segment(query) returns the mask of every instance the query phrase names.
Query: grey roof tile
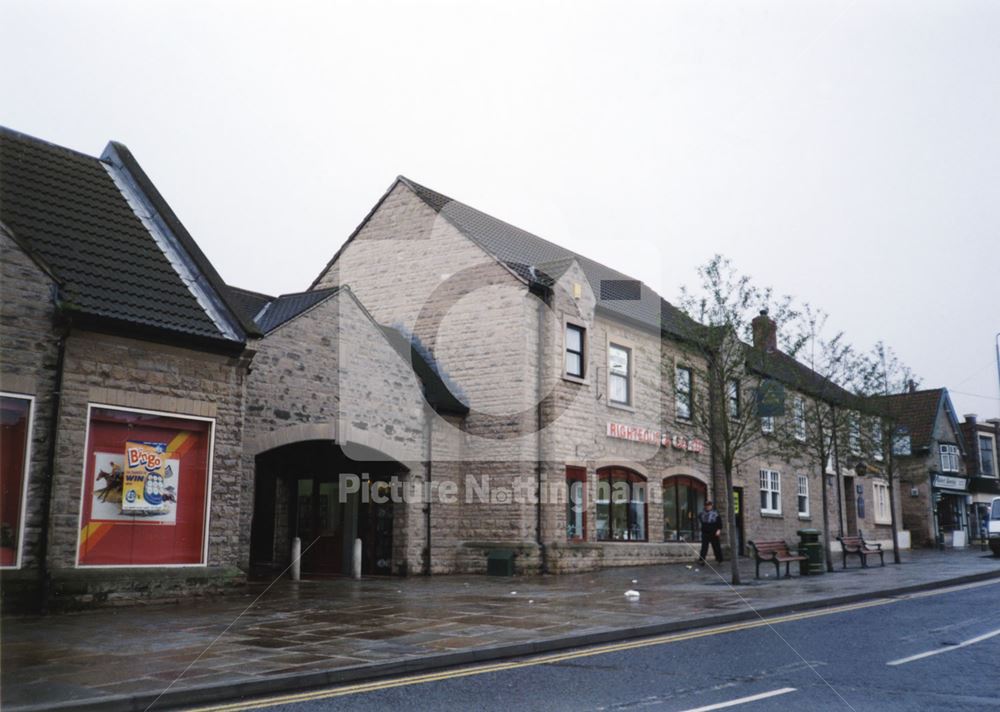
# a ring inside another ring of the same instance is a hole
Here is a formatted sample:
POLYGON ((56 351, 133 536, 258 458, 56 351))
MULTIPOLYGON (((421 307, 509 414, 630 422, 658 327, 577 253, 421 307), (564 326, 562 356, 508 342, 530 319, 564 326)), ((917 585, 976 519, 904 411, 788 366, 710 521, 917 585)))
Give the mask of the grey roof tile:
POLYGON ((661 297, 647 285, 620 272, 496 218, 401 176, 400 180, 426 204, 444 217, 460 231, 523 278, 531 280, 539 271, 557 279, 572 258, 578 260, 601 307, 611 313, 653 329, 661 330, 682 338, 695 338, 699 332, 698 324, 661 297))
POLYGON ((0 219, 52 268, 61 281, 64 306, 79 313, 209 339, 225 339, 224 335, 199 303, 125 199, 101 160, 0 127, 0 219))

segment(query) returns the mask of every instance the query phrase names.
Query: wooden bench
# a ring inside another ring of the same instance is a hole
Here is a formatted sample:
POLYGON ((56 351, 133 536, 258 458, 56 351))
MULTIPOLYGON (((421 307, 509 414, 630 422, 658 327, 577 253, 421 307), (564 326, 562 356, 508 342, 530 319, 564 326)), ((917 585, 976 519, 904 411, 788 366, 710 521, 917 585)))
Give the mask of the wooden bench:
POLYGON ((761 562, 774 562, 776 569, 776 576, 780 577, 780 563, 786 563, 786 577, 790 576, 789 566, 792 561, 807 561, 808 557, 791 551, 787 544, 782 540, 773 540, 771 541, 749 541, 748 545, 753 549, 756 563, 756 578, 759 578, 759 567, 761 562))
POLYGON ((848 555, 857 555, 861 561, 862 567, 867 568, 867 557, 873 555, 878 555, 884 568, 884 552, 882 551, 881 544, 869 544, 860 536, 841 536, 836 538, 840 543, 842 548, 843 566, 846 570, 848 555))

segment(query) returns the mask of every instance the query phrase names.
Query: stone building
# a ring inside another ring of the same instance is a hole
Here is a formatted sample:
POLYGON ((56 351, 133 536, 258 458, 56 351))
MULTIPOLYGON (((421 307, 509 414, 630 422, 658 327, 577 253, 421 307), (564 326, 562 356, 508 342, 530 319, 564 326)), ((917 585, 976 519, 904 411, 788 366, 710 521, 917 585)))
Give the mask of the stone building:
POLYGON ((112 142, 98 159, 5 129, 0 130, 0 221, 3 225, 3 341, 0 347, 0 386, 3 408, 3 596, 9 602, 25 597, 36 601, 87 600, 218 588, 240 578, 239 517, 246 337, 253 329, 232 308, 216 273, 126 148, 112 142))
MULTIPOLYGON (((840 473, 814 465, 806 452, 780 452, 766 443, 739 470, 731 494, 692 412, 707 397, 705 330, 641 282, 401 177, 395 181, 306 292, 274 296, 226 285, 127 149, 112 142, 98 159, 2 128, 0 135, 0 239, 3 283, 0 401, 3 417, 0 561, 5 601, 29 599, 55 605, 215 590, 288 569, 297 537, 306 575, 344 574, 357 563, 365 574, 483 572, 490 552, 511 550, 517 572, 560 572, 695 559, 700 532, 695 517, 709 498, 724 512, 736 505, 739 549, 754 537, 795 540, 799 527, 820 527, 824 485, 835 533, 860 531, 885 541, 885 507, 863 507, 884 497, 876 480, 853 481, 847 457, 840 473)), ((772 321, 747 346, 748 378, 782 383, 794 410, 804 398, 846 402, 841 391, 775 347, 772 321)))
POLYGON ((968 505, 971 500, 968 478, 966 474, 966 446, 947 389, 917 390, 913 387, 909 392, 882 398, 887 408, 902 425, 909 440, 908 453, 899 457, 903 522, 906 529, 910 531, 913 547, 930 546, 965 547, 969 537, 969 516, 968 505))
MULTIPOLYGON (((643 283, 400 176, 314 281, 313 290, 349 285, 379 322, 395 325, 423 345, 462 392, 470 411, 462 425, 460 462, 452 463, 464 504, 457 525, 442 533, 442 543, 455 559, 439 559, 442 570, 483 571, 488 551, 500 548, 516 551, 518 571, 555 571, 693 559, 700 534, 694 518, 708 497, 724 511, 735 496, 740 545, 756 537, 795 539, 798 528, 818 525, 822 499, 820 470, 802 457, 770 454, 738 472, 735 492, 728 496, 706 440, 691 417, 694 403, 706 390, 703 329, 643 283), (486 499, 468 496, 486 480, 504 497, 486 499)), ((883 516, 889 511, 878 483, 864 483, 885 506, 867 512, 852 480, 825 473, 829 487, 851 487, 831 500, 843 522, 833 533, 866 527, 870 539, 889 540, 883 516)), ((780 352, 781 366, 765 375, 813 397, 823 397, 819 376, 780 352)))

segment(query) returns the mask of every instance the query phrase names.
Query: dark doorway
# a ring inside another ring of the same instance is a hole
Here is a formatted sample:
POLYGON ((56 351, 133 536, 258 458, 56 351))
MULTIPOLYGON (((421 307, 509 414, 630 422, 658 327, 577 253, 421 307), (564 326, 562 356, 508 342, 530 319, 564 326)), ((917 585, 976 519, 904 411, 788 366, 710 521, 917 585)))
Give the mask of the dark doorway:
POLYGON ((857 521, 857 498, 854 483, 854 477, 848 476, 843 477, 844 497, 844 502, 846 531, 848 536, 857 536, 858 532, 857 521))
POLYGON ((697 516, 702 511, 707 495, 706 485, 698 480, 685 476, 667 477, 663 483, 664 541, 701 541, 701 529, 697 516))
POLYGON ((355 538, 362 539, 362 574, 388 574, 393 571, 392 544, 395 509, 406 506, 389 499, 391 477, 405 474, 405 468, 397 462, 379 459, 380 453, 373 452, 371 460, 359 461, 348 458, 337 444, 331 441, 307 441, 274 449, 256 457, 255 507, 251 533, 251 571, 260 577, 282 570, 291 562, 292 539, 300 537, 302 550, 301 569, 303 576, 350 575, 355 538), (349 482, 347 476, 355 476, 354 486, 349 482))

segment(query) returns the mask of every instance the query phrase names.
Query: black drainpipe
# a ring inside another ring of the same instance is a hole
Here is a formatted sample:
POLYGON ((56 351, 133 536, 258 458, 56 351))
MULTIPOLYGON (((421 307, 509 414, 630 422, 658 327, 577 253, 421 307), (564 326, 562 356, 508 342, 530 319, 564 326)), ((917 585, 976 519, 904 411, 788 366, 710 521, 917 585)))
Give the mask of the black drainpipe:
POLYGON ((835 472, 835 481, 837 493, 838 517, 838 530, 840 537, 844 536, 844 516, 842 496, 842 492, 841 471, 839 457, 839 448, 837 434, 837 415, 835 406, 831 405, 831 410, 832 438, 835 472))
POLYGON ((542 302, 538 311, 538 322, 537 329, 538 345, 536 361, 536 501, 536 543, 539 549, 540 563, 540 573, 547 573, 547 559, 542 530, 542 478, 544 457, 542 432, 544 421, 542 389, 544 384, 545 322, 545 308, 551 305, 551 290, 537 283, 532 287, 542 302))
MULTIPOLYGON (((61 400, 66 344, 71 327, 68 317, 62 327, 62 332, 59 339, 56 369, 56 378, 52 396, 53 400, 49 433, 49 446, 47 456, 47 465, 43 480, 41 529, 37 551, 39 566, 39 606, 42 613, 48 613, 51 591, 51 579, 47 559, 47 551, 52 504, 52 489, 55 472, 56 446, 61 407, 61 400)), ((58 307, 58 295, 56 301, 58 307)))
POLYGON ((435 411, 429 405, 425 404, 426 436, 426 485, 425 489, 426 497, 425 508, 426 530, 426 542, 425 575, 431 575, 432 569, 432 537, 431 526, 432 520, 431 511, 433 498, 431 489, 432 475, 432 452, 433 430, 433 419, 435 411))

